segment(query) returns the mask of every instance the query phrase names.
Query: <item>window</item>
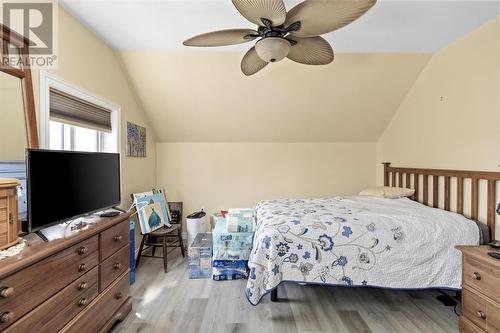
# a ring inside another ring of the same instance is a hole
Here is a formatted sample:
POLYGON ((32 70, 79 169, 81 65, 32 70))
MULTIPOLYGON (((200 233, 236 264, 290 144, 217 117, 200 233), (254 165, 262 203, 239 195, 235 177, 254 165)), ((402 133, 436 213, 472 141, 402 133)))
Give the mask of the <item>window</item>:
POLYGON ((50 120, 50 131, 49 149, 60 150, 84 151, 93 152, 104 152, 104 132, 92 129, 70 125, 50 120))
POLYGON ((47 72, 41 71, 40 76, 40 134, 42 147, 57 150, 66 150, 96 152, 119 152, 120 124, 119 119, 120 107, 101 98, 72 85, 47 72))

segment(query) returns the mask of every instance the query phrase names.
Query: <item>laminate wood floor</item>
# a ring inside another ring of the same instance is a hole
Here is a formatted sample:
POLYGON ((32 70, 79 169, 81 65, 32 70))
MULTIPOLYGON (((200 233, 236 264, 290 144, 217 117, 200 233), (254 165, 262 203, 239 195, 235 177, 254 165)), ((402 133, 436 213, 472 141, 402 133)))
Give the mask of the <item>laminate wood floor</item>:
POLYGON ((187 279, 187 261, 174 251, 169 257, 169 269, 167 275, 163 271, 162 259, 142 258, 136 277, 136 283, 132 286, 133 308, 127 319, 113 328, 112 333, 136 332, 153 333, 167 332, 176 333, 205 332, 209 333, 242 332, 262 333, 271 332, 379 332, 383 333, 394 332, 458 332, 458 318, 454 313, 452 307, 446 307, 436 300, 437 291, 393 291, 365 288, 350 288, 319 286, 303 286, 291 283, 279 286, 279 303, 271 303, 268 295, 255 307, 248 302, 244 295, 246 280, 216 282, 210 279, 192 280, 187 279))

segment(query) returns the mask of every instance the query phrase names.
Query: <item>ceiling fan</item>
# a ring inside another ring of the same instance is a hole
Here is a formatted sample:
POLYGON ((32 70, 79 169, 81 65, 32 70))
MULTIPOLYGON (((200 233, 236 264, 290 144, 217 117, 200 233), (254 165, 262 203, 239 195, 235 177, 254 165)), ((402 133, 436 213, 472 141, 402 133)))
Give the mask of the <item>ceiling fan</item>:
POLYGON ((286 57, 296 62, 311 65, 323 65, 331 63, 334 58, 334 53, 329 43, 319 35, 336 30, 356 20, 376 4, 376 0, 305 0, 294 7, 287 13, 283 0, 232 0, 235 7, 247 20, 257 25, 257 30, 249 29, 228 29, 206 33, 190 38, 182 43, 187 46, 208 47, 233 45, 251 41, 259 38, 256 44, 244 56, 241 63, 241 70, 246 75, 253 75, 272 62, 278 62, 286 57))

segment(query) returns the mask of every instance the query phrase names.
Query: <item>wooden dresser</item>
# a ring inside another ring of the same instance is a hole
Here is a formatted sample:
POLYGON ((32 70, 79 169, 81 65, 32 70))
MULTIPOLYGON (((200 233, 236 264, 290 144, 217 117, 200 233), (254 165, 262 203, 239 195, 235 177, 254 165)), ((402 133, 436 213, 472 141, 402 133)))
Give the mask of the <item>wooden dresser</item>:
POLYGON ((74 232, 69 228, 61 227, 61 234, 66 236, 50 242, 43 242, 37 236, 32 234, 27 236, 27 246, 19 255, 0 261, 0 332, 71 332, 80 333, 107 332, 115 321, 124 319, 131 310, 129 279, 129 262, 130 258, 129 245, 129 212, 112 218, 96 218, 91 221, 95 223, 85 230, 74 232))
POLYGON ((488 252, 496 251, 488 246, 459 246, 457 247, 462 253, 462 315, 460 318, 460 331, 464 333, 473 332, 500 332, 500 260, 494 259, 487 255, 488 252))
POLYGON ((18 179, 0 178, 0 250, 4 249, 17 244, 21 240, 18 236, 18 209, 17 190, 16 188, 19 184, 18 179))

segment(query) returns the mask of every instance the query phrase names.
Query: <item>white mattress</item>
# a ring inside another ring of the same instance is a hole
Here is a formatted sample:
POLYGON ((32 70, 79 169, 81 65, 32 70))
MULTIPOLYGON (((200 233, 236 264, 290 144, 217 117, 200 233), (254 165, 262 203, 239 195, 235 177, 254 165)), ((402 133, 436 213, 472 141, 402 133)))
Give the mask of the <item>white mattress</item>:
POLYGON ((442 288, 459 289, 461 285, 461 254, 454 247, 458 245, 477 245, 479 241, 479 230, 475 223, 461 215, 428 207, 408 199, 389 199, 369 197, 335 197, 337 198, 262 201, 256 206, 257 224, 252 253, 249 261, 250 273, 246 291, 247 297, 252 304, 257 304, 263 295, 278 286, 282 281, 286 281, 353 286, 366 286, 403 289, 442 288))

